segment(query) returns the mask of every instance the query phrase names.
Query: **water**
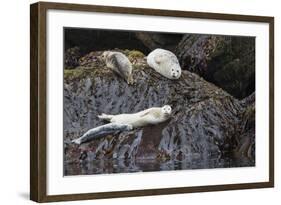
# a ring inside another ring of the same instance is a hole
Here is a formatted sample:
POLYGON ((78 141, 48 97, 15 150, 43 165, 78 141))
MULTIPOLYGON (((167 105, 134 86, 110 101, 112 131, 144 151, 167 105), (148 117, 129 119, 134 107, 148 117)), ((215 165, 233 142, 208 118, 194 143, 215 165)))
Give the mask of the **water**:
POLYGON ((223 157, 225 158, 216 157, 205 159, 197 157, 192 158, 183 160, 172 160, 164 161, 157 159, 116 159, 86 160, 82 162, 66 162, 64 168, 65 168, 64 173, 65 176, 76 175, 84 175, 103 174, 122 173, 143 172, 162 171, 181 170, 202 169, 221 168, 242 167, 246 167, 255 166, 255 163, 248 158, 245 157, 237 159, 230 157, 223 157))

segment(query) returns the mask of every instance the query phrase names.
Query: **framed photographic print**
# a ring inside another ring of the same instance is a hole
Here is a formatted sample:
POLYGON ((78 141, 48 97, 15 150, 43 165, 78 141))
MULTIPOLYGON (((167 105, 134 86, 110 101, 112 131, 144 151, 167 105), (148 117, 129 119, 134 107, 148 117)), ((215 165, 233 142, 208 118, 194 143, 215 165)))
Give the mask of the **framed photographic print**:
POLYGON ((30 27, 31 95, 30 102, 31 132, 30 161, 30 195, 32 201, 43 202, 168 194, 274 187, 274 17, 163 10, 39 2, 31 5, 30 27))

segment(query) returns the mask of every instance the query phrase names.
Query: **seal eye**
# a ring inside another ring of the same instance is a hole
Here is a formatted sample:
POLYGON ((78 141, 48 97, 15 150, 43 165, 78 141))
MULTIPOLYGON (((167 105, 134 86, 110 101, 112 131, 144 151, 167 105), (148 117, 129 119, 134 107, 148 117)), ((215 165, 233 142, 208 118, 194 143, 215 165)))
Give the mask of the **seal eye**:
POLYGON ((174 71, 174 69, 171 70, 174 71))

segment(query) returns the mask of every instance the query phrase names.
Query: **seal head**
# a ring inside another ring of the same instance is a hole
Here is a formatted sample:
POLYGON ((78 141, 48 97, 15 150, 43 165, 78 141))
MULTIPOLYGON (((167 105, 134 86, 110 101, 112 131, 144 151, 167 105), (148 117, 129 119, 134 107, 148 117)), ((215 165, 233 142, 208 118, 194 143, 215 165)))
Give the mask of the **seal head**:
POLYGON ((181 69, 179 65, 177 64, 175 64, 171 67, 170 74, 173 80, 174 79, 179 79, 181 75, 181 69))
POLYGON ((165 117, 170 116, 172 111, 172 109, 170 105, 164 105, 161 109, 161 110, 165 117))

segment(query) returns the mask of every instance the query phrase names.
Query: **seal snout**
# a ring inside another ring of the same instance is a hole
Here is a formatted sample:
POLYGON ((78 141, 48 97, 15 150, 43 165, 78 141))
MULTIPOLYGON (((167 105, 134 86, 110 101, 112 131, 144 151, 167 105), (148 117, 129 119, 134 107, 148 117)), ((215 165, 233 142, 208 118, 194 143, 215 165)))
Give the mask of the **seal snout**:
POLYGON ((175 79, 179 78, 178 77, 178 75, 174 73, 173 72, 172 77, 175 79))
POLYGON ((177 58, 175 54, 170 51, 158 48, 149 53, 149 54, 147 57, 147 64, 151 67, 157 72, 169 79, 179 79, 181 75, 181 68, 177 58))

